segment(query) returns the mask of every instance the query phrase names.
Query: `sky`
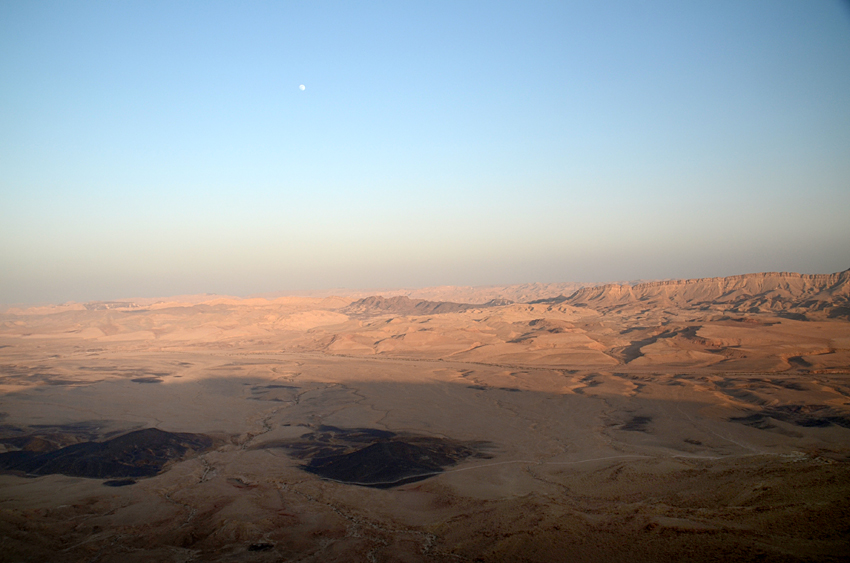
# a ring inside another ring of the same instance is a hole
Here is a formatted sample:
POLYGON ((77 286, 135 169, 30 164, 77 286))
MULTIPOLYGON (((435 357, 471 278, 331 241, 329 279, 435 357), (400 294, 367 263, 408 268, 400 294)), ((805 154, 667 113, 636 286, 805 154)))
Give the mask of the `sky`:
POLYGON ((712 277, 762 271, 829 273, 850 268, 850 3, 837 1, 549 2, 419 2, 1 1, 0 6, 0 303, 63 302, 210 293, 242 296, 273 291, 712 277))

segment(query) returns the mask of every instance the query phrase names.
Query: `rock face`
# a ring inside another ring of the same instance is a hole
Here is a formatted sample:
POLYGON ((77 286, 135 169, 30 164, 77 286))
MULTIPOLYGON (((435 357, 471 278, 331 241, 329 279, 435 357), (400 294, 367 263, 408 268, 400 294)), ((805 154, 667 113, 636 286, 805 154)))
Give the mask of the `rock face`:
POLYGON ((34 451, 26 449, 0 454, 0 468, 35 475, 60 474, 71 476, 107 479, 125 477, 146 477, 158 474, 167 462, 184 457, 188 454, 204 451, 214 446, 214 441, 206 435, 186 433, 172 433, 153 428, 148 428, 131 432, 103 442, 86 442, 75 444, 47 452, 34 451))
POLYGON ((809 312, 823 312, 832 317, 846 317, 850 311, 850 269, 838 273, 822 275, 809 275, 794 273, 763 273, 724 277, 652 282, 633 285, 621 285, 613 284, 579 289, 564 301, 570 305, 589 307, 599 310, 611 310, 636 305, 642 307, 677 307, 687 309, 711 309, 753 313, 760 312, 781 312, 800 315, 809 312))
MULTIPOLYGON (((580 288, 570 295, 531 300, 529 304, 556 304, 565 303, 572 306, 588 307, 602 312, 637 306, 645 308, 674 307, 685 309, 708 309, 738 313, 773 312, 806 321, 805 313, 820 313, 831 318, 850 318, 850 269, 839 273, 810 275, 784 272, 771 272, 724 277, 650 282, 631 285, 613 284, 580 288)), ((458 303, 443 301, 416 300, 405 296, 370 296, 352 303, 341 311, 349 315, 364 316, 394 314, 411 316, 461 312, 469 310, 507 305, 513 302, 503 299, 496 299, 480 304, 458 303)))

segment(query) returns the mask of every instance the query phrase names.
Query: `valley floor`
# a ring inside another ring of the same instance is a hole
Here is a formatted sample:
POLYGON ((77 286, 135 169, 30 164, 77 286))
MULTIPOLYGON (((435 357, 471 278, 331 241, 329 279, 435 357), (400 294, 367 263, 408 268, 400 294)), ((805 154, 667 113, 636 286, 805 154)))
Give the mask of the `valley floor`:
POLYGON ((551 302, 480 307, 428 304, 428 315, 401 301, 370 301, 377 310, 342 299, 283 299, 144 306, 73 306, 3 313, 0 322, 0 562, 291 561, 847 561, 850 548, 850 323, 823 312, 799 315, 632 305, 605 309, 551 302), (412 310, 403 314, 386 309, 400 304, 412 310))

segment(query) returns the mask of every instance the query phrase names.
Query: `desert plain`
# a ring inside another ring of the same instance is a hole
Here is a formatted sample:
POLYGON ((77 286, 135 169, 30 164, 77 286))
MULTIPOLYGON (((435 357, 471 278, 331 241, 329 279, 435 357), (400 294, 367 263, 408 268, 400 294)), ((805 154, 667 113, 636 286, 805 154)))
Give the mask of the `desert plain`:
POLYGON ((850 271, 821 275, 767 273, 718 278, 598 286, 536 285, 241 299, 206 295, 5 309, 0 322, 0 561, 110 562, 159 561, 370 561, 847 561, 850 550, 850 271))

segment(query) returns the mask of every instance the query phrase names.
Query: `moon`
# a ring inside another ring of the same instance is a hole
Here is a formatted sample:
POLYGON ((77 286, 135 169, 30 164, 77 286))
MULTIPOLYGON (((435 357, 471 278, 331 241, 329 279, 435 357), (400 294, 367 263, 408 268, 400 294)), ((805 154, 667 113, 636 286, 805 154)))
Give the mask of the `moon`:
POLYGON ((306 89, 305 85, 301 84, 300 86, 299 84, 299 88, 302 92, 303 91, 306 89))

